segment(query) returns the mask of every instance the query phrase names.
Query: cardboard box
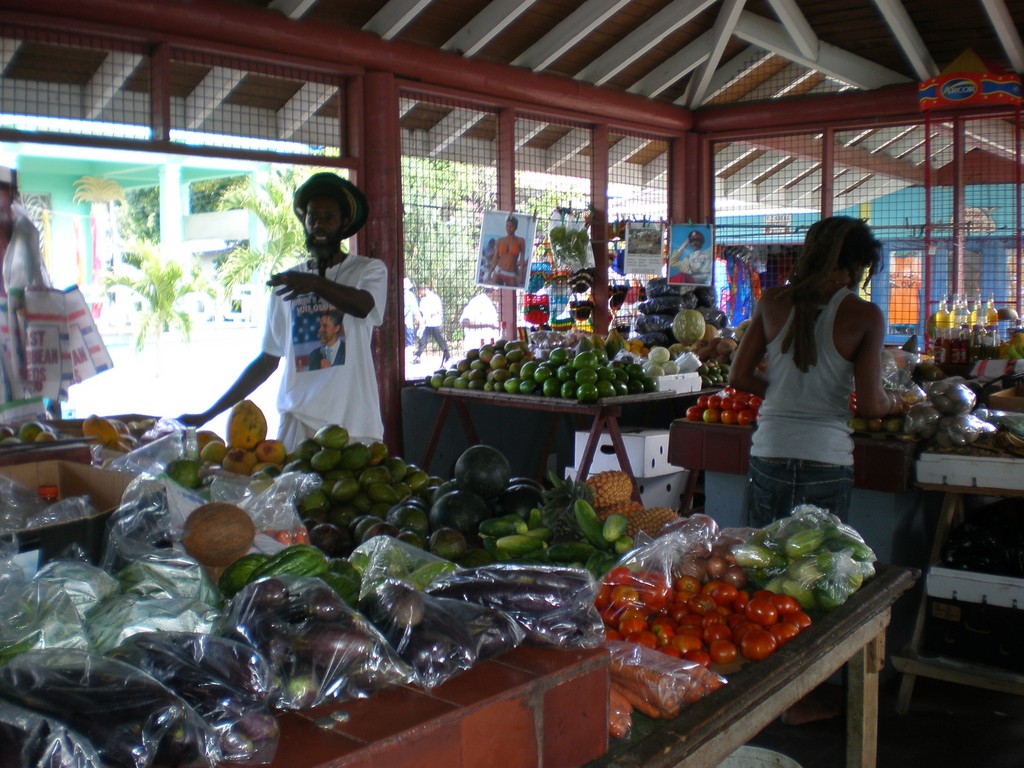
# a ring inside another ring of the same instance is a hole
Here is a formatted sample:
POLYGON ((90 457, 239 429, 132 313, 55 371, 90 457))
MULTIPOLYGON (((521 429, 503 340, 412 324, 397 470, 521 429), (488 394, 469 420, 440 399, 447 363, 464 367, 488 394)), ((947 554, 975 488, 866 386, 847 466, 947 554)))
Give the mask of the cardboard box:
POLYGON ((39 564, 59 556, 71 543, 79 543, 92 563, 98 563, 102 557, 106 522, 113 510, 119 506, 123 492, 134 478, 132 474, 101 469, 81 463, 55 460, 0 467, 1 475, 32 491, 42 486, 56 486, 58 499, 87 496, 96 513, 90 517, 18 531, 22 551, 39 550, 39 564))
POLYGON ((929 596, 950 600, 956 600, 974 603, 983 603, 1000 607, 1024 610, 1024 578, 1020 578, 932 566, 928 572, 926 591, 929 596))
MULTIPOLYGON (((636 478, 641 497, 641 501, 645 507, 665 506, 677 511, 681 504, 681 499, 689 474, 689 470, 681 470, 658 476, 642 478, 638 476, 636 478)), ((575 479, 578 474, 576 468, 566 468, 566 475, 567 479, 575 479)), ((592 470, 588 476, 597 473, 592 470)))
POLYGON ((924 452, 919 457, 915 465, 917 482, 957 486, 1011 490, 1024 489, 1024 460, 1007 457, 982 457, 932 453, 924 452))
POLYGON ((1024 385, 1019 385, 1009 389, 1000 390, 989 395, 989 406, 992 410, 1015 411, 1024 411, 1024 385))
MULTIPOLYGON (((669 429, 646 429, 623 427, 621 431, 622 439, 632 472, 637 478, 660 476, 677 470, 668 462, 669 429)), ((607 470, 617 470, 621 468, 609 434, 605 431, 601 436, 590 467, 590 472, 594 473, 607 470)), ((574 468, 579 469, 590 433, 585 431, 577 431, 575 435, 574 468)))
POLYGON ((681 393, 687 393, 699 391, 701 388, 701 382, 700 375, 695 372, 689 373, 664 375, 657 378, 658 391, 671 391, 681 393))

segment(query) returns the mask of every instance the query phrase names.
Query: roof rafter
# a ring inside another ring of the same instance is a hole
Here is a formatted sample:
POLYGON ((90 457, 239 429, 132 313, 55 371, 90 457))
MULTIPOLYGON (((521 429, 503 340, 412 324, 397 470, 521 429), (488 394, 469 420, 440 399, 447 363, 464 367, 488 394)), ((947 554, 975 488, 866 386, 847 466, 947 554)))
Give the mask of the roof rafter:
POLYGON ((692 89, 688 89, 691 106, 701 103, 708 89, 715 70, 719 63, 745 4, 745 0, 723 0, 722 4, 711 31, 713 42, 710 54, 705 62, 701 66, 692 89))
POLYGON ((430 129, 429 134, 432 147, 429 151, 430 156, 436 156, 452 144, 481 120, 487 113, 463 108, 454 108, 440 121, 430 129))
POLYGON ((88 120, 94 120, 100 117, 103 111, 110 103, 142 61, 143 57, 139 54, 117 51, 110 51, 100 66, 93 74, 83 91, 83 117, 88 120))
POLYGON ((802 54, 791 43, 783 26, 747 11, 743 11, 736 25, 735 35, 743 41, 763 48, 792 61, 817 70, 864 90, 871 90, 896 83, 908 82, 909 78, 842 49, 825 43, 820 43, 818 57, 812 60, 802 54))
POLYGON ((546 171, 551 172, 560 168, 581 152, 590 142, 591 138, 590 131, 586 129, 578 128, 571 130, 562 138, 553 144, 547 151, 547 162, 546 171))
POLYGON ((246 71, 222 67, 213 67, 193 91, 186 99, 186 125, 189 130, 198 130, 210 115, 215 112, 231 92, 247 75, 246 71))
POLYGON ((808 59, 817 59, 820 41, 794 0, 768 0, 769 4, 798 50, 808 59))
POLYGON ((631 86, 627 91, 653 98, 707 61, 710 56, 714 43, 713 34, 709 31, 700 36, 631 86))
POLYGON ((279 12, 291 19, 298 19, 302 17, 316 4, 317 0, 272 0, 269 5, 268 8, 279 12))
POLYGON ((689 22, 718 0, 701 0, 695 3, 691 0, 674 0, 669 5, 639 26, 586 67, 575 75, 575 79, 600 85, 605 83, 630 64, 639 58, 664 38, 689 22))
POLYGON ((873 0, 893 34, 904 55, 913 69, 919 81, 926 80, 938 74, 938 69, 922 39, 900 0, 873 0))
POLYGON ((980 0, 983 6, 1011 64, 1017 73, 1024 73, 1024 48, 1017 24, 1008 12, 1004 0, 980 0))
POLYGON ((443 50, 457 52, 466 57, 473 56, 503 31, 536 2, 536 0, 493 0, 486 7, 442 46, 443 50))
POLYGON ((277 113, 278 133, 280 139, 290 139, 306 122, 310 120, 321 107, 338 92, 338 87, 322 83, 306 82, 299 90, 277 113))
POLYGON ((432 0, 389 0, 362 28, 363 30, 377 35, 385 40, 390 40, 400 33, 404 28, 414 20, 421 11, 431 4, 432 0))
POLYGON ((628 4, 630 0, 588 0, 510 63, 514 66, 522 66, 535 71, 543 70, 563 55, 613 15, 628 4))

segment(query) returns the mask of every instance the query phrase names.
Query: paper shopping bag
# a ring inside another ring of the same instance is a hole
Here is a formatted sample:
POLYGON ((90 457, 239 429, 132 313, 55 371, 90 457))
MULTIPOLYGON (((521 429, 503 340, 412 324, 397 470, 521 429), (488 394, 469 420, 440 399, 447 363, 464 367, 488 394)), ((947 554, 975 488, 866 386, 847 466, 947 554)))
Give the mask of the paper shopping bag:
POLYGON ((82 293, 77 285, 65 290, 65 302, 69 335, 68 354, 72 370, 70 383, 78 383, 113 367, 113 362, 82 293))
POLYGON ((69 337, 64 291, 39 287, 27 287, 24 292, 25 320, 24 324, 25 368, 24 382, 28 397, 46 397, 57 399, 66 393, 72 377, 72 366, 66 352, 69 348, 69 337))

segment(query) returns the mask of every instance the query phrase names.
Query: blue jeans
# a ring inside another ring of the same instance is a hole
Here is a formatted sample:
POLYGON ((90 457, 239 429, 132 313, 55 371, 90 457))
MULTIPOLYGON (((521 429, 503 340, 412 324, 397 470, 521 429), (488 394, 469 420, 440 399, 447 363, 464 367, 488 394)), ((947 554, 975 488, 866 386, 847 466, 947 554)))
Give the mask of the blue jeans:
POLYGON ((797 459, 768 459, 751 456, 748 473, 747 516, 748 525, 761 528, 776 519, 788 516, 794 507, 800 504, 812 504, 830 511, 842 520, 846 520, 853 483, 853 467, 827 464, 797 459))

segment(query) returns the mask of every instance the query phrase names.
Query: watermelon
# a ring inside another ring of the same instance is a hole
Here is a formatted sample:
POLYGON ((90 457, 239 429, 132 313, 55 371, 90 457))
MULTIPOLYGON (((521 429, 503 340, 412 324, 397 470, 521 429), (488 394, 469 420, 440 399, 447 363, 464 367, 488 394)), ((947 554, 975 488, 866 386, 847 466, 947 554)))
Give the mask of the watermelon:
POLYGON ((431 530, 442 528, 453 528, 465 534, 476 534, 481 522, 491 516, 491 511, 486 501, 471 490, 453 490, 437 498, 431 506, 429 513, 429 521, 431 530))
POLYGON ((464 488, 471 490, 484 499, 492 499, 497 496, 507 487, 511 474, 509 462, 502 452, 490 446, 481 444, 472 446, 463 452, 456 461, 454 468, 454 479, 464 488))
POLYGON ((705 330, 705 320, 702 313, 694 309, 685 309, 676 314, 672 326, 673 334, 678 342, 688 345, 692 344, 703 338, 705 330))

